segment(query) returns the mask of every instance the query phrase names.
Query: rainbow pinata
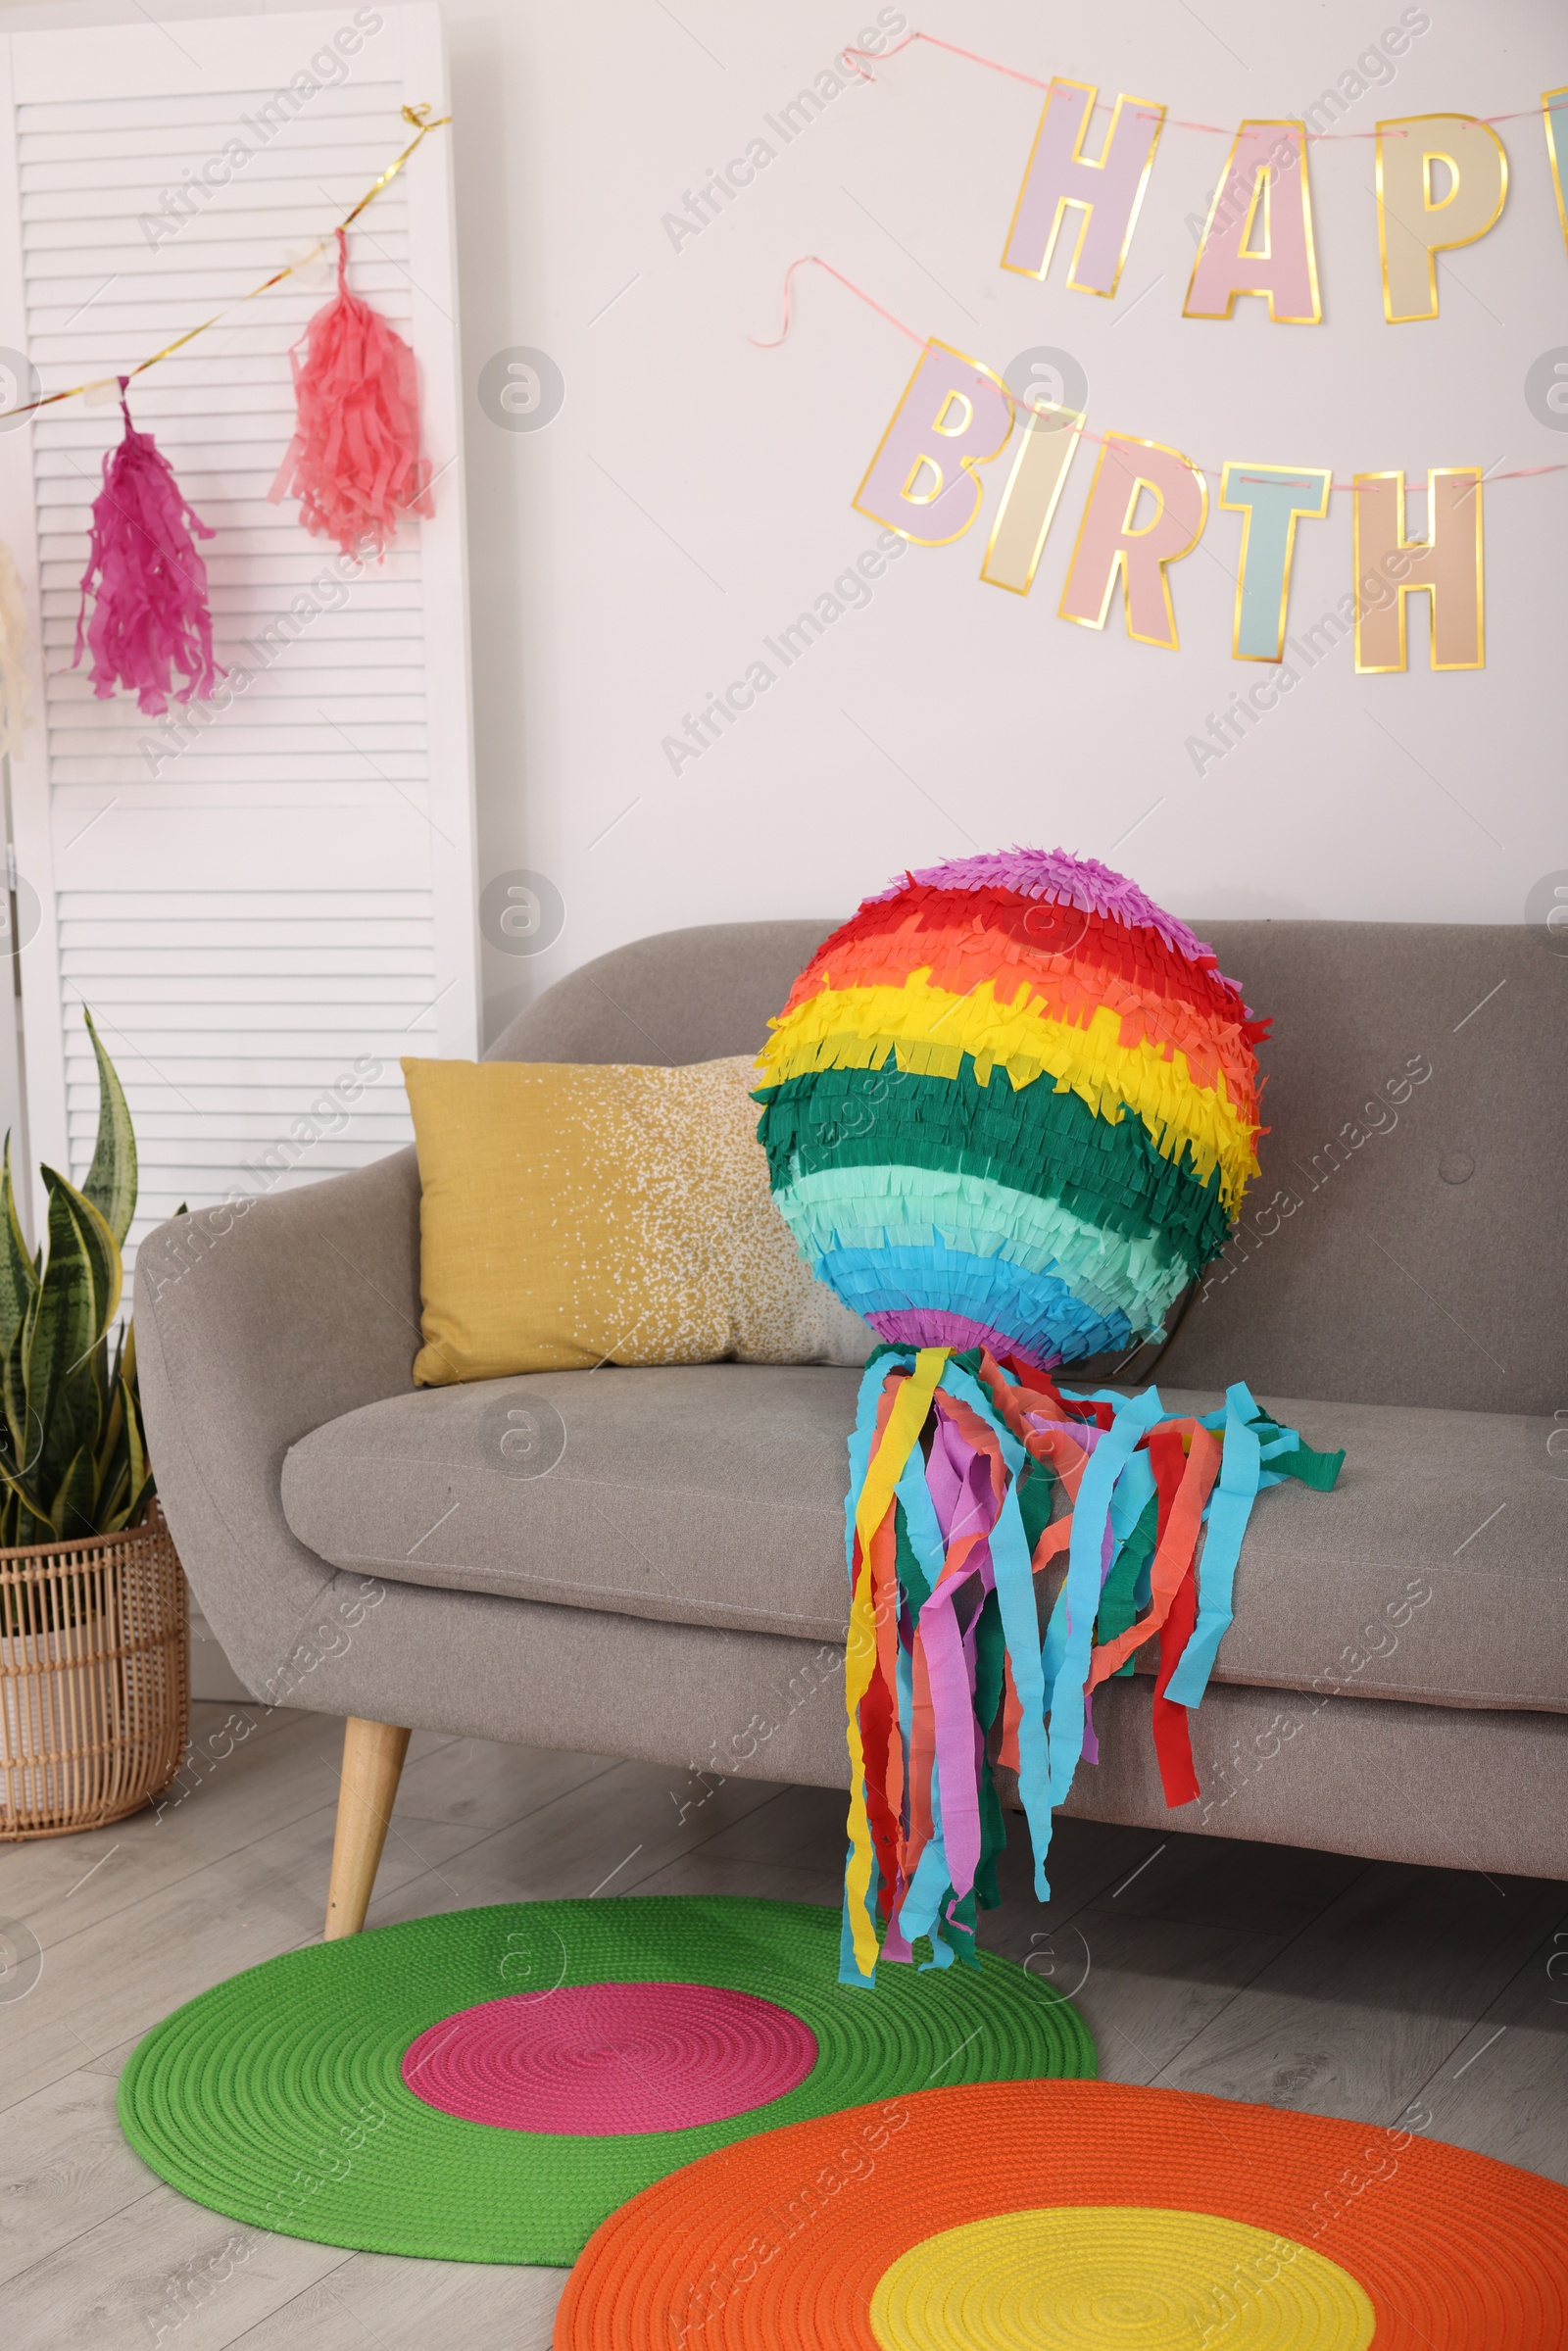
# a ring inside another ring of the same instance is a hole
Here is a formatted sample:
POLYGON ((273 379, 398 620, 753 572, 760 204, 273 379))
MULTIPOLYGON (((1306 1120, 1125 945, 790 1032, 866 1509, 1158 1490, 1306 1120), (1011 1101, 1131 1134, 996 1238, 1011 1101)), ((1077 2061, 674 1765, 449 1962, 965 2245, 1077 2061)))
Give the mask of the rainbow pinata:
POLYGON ((1127 1347, 1155 1330, 1196 1272, 1219 1251, 1256 1163, 1258 1022, 1207 949, 1132 883, 1094 860, 1017 849, 928 868, 861 906, 800 975, 761 1060, 766 1107, 760 1126, 779 1206, 815 1272, 884 1339, 919 1346, 985 1347, 1043 1368, 1127 1347))
POLYGON ((1236 1384, 1212 1414, 1167 1416, 1155 1391, 1063 1396, 1052 1371, 1160 1333, 1169 1308, 1223 1245, 1257 1161, 1257 1044, 1266 1032, 1205 946, 1123 876, 1064 853, 1012 850, 907 874, 828 939, 797 982, 760 1063, 760 1128, 776 1200, 808 1263, 884 1342, 867 1363, 851 1448, 846 1545, 852 1595, 846 1672, 852 1788, 841 1978, 870 1985, 878 1957, 907 1961, 923 1936, 938 1966, 974 1957, 975 1909, 993 1903, 1004 1824, 995 1774, 1015 1773, 1043 1899, 1052 1822, 1082 1758, 1097 1762, 1093 1691, 1157 1638, 1152 1731, 1168 1803, 1199 1794, 1188 1727, 1231 1620, 1233 1577, 1255 1495, 1287 1477, 1332 1487, 1343 1455, 1314 1454, 1236 1384), (1041 1635, 1035 1579, 1059 1574, 1041 1635))

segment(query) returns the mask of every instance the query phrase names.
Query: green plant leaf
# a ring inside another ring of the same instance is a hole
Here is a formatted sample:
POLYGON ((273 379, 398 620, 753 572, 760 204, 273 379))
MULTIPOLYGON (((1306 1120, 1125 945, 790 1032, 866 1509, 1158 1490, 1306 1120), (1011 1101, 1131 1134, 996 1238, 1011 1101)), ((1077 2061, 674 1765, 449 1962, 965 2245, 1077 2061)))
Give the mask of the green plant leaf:
POLYGON ((119 1246, 122 1247, 134 1214, 138 1191, 138 1159, 131 1118, 118 1075, 101 1042, 89 1009, 83 1006, 84 1018, 96 1057, 100 1087, 99 1123, 94 1156, 82 1189, 84 1196, 99 1210, 119 1246))
POLYGON ((110 1531, 102 1515, 114 1510, 126 1478, 127 1456, 125 1417, 126 1396, 118 1380, 110 1391, 110 1400, 100 1422, 102 1432, 95 1460, 96 1508, 100 1521, 100 1531, 110 1531))
POLYGON ((126 1448, 132 1495, 151 1488, 152 1474, 147 1456, 135 1364, 133 1335, 132 1331, 128 1370, 120 1384, 123 1407, 126 1448))
POLYGON ((10 1156, 10 1133, 5 1140, 3 1181, 0 1185, 0 1356, 4 1356, 23 1321, 37 1283, 37 1275, 24 1245, 15 1201, 10 1156))
POLYGON ((49 1517, 58 1538, 64 1542, 98 1532, 94 1515, 96 1478, 93 1454, 84 1445, 73 1457, 54 1498, 49 1517))
POLYGON ((3 1396, 5 1423, 2 1452, 5 1467, 20 1475, 25 1473, 34 1447, 29 1442, 25 1382, 25 1358, 24 1348, 24 1324, 15 1334, 6 1354, 3 1371, 3 1396))
POLYGON ((133 1328, 114 1329, 122 1295, 122 1244, 130 1226, 137 1195, 136 1151, 127 1108, 117 1075, 87 1013, 100 1078, 100 1121, 93 1163, 81 1191, 53 1169, 42 1169, 48 1203, 45 1242, 29 1259, 17 1214, 7 1142, 0 1199, 0 1543, 24 1545, 120 1530, 139 1522, 154 1492, 138 1391, 133 1328))
POLYGON ((149 1474, 139 1489, 128 1489, 129 1499, 105 1516, 99 1530, 103 1534, 117 1533, 139 1524, 144 1517, 155 1494, 155 1483, 149 1474))
POLYGON ((27 1430, 39 1452, 29 1463, 34 1490, 46 1494, 59 1493, 72 1460, 82 1445, 97 1453, 102 1380, 91 1359, 95 1351, 106 1348, 105 1334, 119 1303, 121 1281, 120 1251, 102 1215, 65 1179, 47 1166, 42 1171, 49 1200, 47 1257, 43 1278, 29 1305, 22 1337, 27 1430))
POLYGON ((116 1440, 112 1480, 100 1471, 97 1508, 100 1533, 112 1533, 140 1522, 154 1492, 154 1483, 146 1458, 138 1396, 132 1382, 122 1380, 114 1410, 116 1440))
POLYGON ((133 1320, 126 1330, 123 1367, 121 1382, 123 1404, 129 1497, 122 1524, 133 1525, 139 1523, 156 1492, 156 1482, 148 1455, 137 1375, 133 1320))
POLYGON ((46 1167, 42 1170, 46 1186, 61 1185, 92 1279, 96 1339, 105 1339, 119 1310, 122 1295, 123 1275, 120 1247, 105 1217, 87 1197, 46 1167))
MULTIPOLYGON (((54 1540, 54 1530, 45 1511, 42 1494, 33 1474, 37 1465, 24 1455, 19 1458, 8 1442, 0 1452, 0 1539, 6 1545, 19 1546, 54 1540)), ((22 1362, 22 1337, 19 1332, 10 1352, 8 1371, 22 1362)))

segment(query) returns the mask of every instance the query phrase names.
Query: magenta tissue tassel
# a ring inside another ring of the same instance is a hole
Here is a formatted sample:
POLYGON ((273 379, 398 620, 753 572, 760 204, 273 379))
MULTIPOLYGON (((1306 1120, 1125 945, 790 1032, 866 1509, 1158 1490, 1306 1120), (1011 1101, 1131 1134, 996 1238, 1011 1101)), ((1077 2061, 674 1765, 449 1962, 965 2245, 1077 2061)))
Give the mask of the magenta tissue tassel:
POLYGON ((206 567, 190 533, 209 539, 215 532, 194 514, 152 436, 133 428, 124 397, 128 378, 120 378, 124 433, 119 446, 103 458, 104 487, 93 504, 91 547, 82 580, 73 667, 81 661, 84 639, 92 654, 91 677, 96 698, 108 698, 120 687, 135 692, 143 714, 164 714, 171 700, 183 704, 209 693, 222 671, 214 665, 206 567), (95 593, 91 621, 83 626, 88 593, 95 593), (176 669, 185 683, 173 684, 176 669))

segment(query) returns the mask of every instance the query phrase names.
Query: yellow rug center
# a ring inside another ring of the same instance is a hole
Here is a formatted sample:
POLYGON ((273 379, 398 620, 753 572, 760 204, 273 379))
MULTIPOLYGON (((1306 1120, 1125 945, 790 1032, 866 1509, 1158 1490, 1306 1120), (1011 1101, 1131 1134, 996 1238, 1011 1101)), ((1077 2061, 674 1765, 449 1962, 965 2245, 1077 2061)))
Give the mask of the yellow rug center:
POLYGON ((1004 2214, 934 2234, 892 2263, 873 2293, 868 2317, 882 2351, 1366 2351, 1377 2326, 1374 2308, 1360 2285, 1341 2268, 1303 2245, 1244 2224, 1197 2212, 1142 2207, 1063 2207, 1004 2214))

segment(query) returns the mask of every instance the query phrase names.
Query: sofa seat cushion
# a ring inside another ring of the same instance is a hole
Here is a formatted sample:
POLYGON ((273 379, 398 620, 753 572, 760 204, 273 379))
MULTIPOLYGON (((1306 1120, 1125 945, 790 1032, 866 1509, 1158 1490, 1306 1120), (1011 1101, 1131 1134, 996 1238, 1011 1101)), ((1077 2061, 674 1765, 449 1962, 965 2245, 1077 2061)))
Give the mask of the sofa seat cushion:
MULTIPOLYGON (((334 1419, 292 1446, 283 1465, 283 1507, 293 1533, 335 1568, 429 1587, 497 1593, 671 1622, 843 1641, 849 1606, 843 1543, 847 1450, 859 1374, 849 1370, 723 1364, 537 1374, 399 1396, 334 1419)), ((1214 1669, 1219 1681, 1456 1705, 1568 1711, 1568 1483, 1545 1448, 1551 1423, 1522 1417, 1266 1397, 1267 1406, 1315 1447, 1348 1451, 1336 1491, 1319 1494, 1292 1480, 1258 1497, 1236 1578, 1236 1616, 1214 1669)), ((1218 1396, 1166 1389, 1169 1411, 1208 1410, 1218 1396)))

